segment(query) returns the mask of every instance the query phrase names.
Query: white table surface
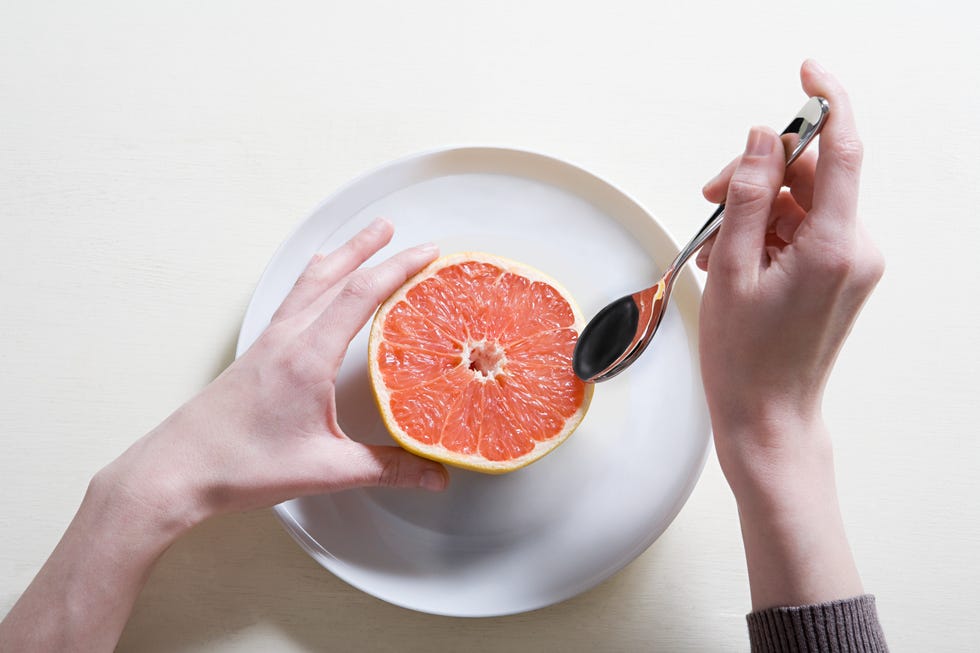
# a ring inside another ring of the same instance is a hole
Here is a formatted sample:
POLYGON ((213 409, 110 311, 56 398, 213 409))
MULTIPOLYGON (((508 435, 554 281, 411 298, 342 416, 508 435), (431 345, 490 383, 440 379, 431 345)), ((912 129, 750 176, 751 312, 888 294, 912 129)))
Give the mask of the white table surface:
MULTIPOLYGON (((980 530, 978 412, 980 206, 976 4, 820 2, 809 10, 785 3, 513 2, 360 2, 3 3, 0 7, 0 557, 0 614, 7 613, 67 526, 91 475, 229 364, 243 310, 261 270, 278 244, 321 198, 362 171, 407 153, 456 143, 522 146, 569 159, 613 181, 647 206, 678 239, 686 239, 710 211, 699 186, 740 148, 751 123, 781 126, 803 101, 796 74, 802 59, 814 55, 843 79, 851 91, 866 148, 861 212, 890 266, 842 353, 824 404, 836 441, 838 476, 845 519, 866 588, 875 595, 893 651, 980 650, 980 530)), ((227 517, 201 526, 167 552, 150 580, 119 646, 121 651, 442 651, 744 650, 748 590, 733 500, 713 456, 688 504, 666 534, 633 564, 589 593, 543 610, 505 618, 451 620, 396 608, 356 591, 320 568, 293 543, 268 511, 227 517)))

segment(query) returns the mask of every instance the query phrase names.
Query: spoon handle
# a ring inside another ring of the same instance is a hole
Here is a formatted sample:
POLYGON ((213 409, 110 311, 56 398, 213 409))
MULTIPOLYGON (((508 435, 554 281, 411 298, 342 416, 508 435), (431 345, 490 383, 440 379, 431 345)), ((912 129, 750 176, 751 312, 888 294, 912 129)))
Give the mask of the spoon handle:
MULTIPOLYGON (((816 96, 809 99, 796 116, 781 134, 787 158, 786 164, 787 168, 796 160, 822 128, 829 112, 829 103, 822 97, 816 96)), ((694 253, 717 231, 724 219, 725 211, 725 204, 721 203, 691 241, 680 252, 668 268, 668 271, 675 271, 681 268, 694 253)), ((673 280, 673 275, 670 275, 668 283, 673 280)))

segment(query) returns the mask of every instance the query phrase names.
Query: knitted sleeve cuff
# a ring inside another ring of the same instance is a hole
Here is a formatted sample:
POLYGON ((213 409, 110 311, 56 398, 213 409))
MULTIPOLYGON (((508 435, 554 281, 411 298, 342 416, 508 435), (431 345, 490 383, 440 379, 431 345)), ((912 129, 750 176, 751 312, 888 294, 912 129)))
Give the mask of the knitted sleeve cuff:
POLYGON ((874 596, 862 595, 853 598, 818 604, 790 607, 777 607, 751 613, 747 618, 752 653, 803 653, 820 652, 843 653, 887 653, 888 649, 878 620, 874 596))

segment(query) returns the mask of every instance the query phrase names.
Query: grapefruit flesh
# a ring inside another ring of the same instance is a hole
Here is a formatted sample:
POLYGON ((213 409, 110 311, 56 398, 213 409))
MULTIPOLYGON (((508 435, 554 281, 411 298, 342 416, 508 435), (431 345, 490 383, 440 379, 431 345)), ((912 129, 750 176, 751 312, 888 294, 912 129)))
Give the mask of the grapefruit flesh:
POLYGON ((550 277, 528 266, 490 254, 469 252, 439 258, 407 282, 380 307, 372 324, 369 346, 369 375, 385 426, 403 447, 423 457, 482 472, 502 473, 523 467, 550 452, 571 434, 587 412, 593 388, 574 375, 571 363, 575 342, 585 322, 568 292, 550 277))

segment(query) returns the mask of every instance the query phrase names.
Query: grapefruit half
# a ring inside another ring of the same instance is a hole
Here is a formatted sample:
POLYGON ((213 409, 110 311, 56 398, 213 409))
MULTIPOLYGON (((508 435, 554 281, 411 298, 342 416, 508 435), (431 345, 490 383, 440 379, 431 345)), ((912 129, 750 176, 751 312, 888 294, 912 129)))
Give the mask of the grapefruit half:
POLYGON ((593 385, 583 383, 573 372, 571 361, 575 343, 585 321, 567 290, 553 279, 529 266, 490 254, 469 251, 439 258, 413 277, 381 305, 374 318, 369 339, 369 376, 385 426, 401 446, 423 457, 481 472, 502 473, 521 468, 541 458, 567 439, 583 419, 592 397, 593 385))

